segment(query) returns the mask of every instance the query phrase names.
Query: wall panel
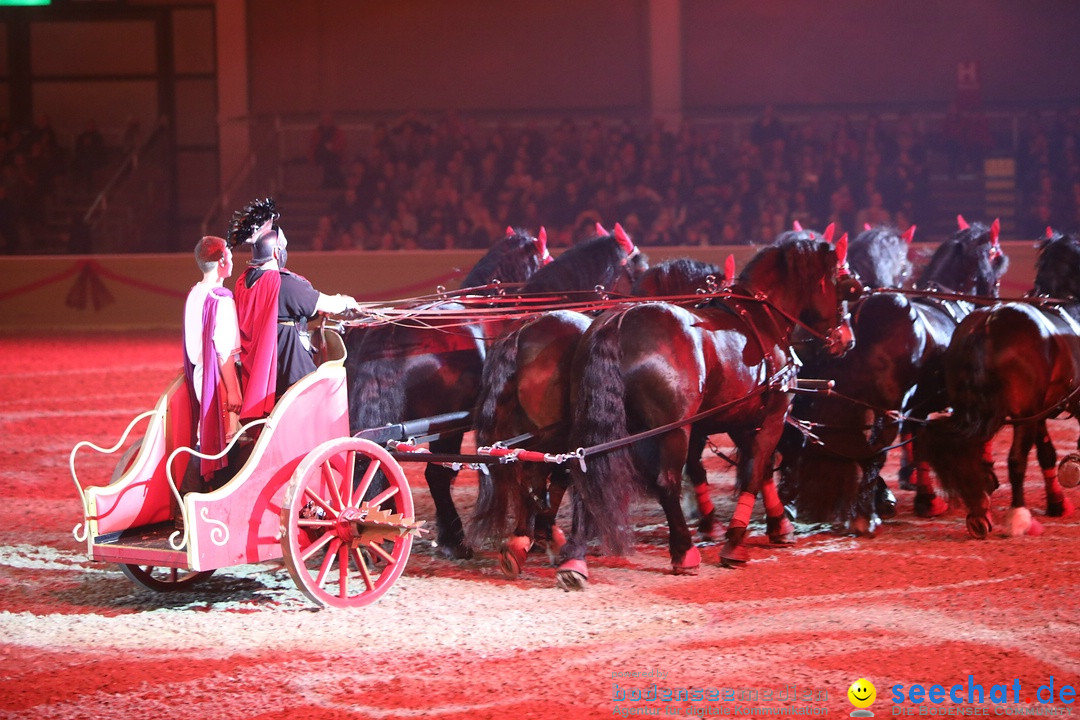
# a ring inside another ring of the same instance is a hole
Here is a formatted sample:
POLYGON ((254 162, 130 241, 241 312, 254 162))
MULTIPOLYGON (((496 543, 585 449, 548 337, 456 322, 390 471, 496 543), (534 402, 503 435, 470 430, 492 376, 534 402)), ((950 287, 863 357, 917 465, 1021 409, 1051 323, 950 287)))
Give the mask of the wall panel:
POLYGON ((791 104, 946 104, 955 98, 957 63, 972 60, 981 63, 983 98, 988 102, 1059 101, 1080 98, 1080 75, 1072 70, 1080 65, 1080 4, 1070 0, 1043 0, 1021 3, 1004 0, 914 0, 878 2, 859 0, 831 0, 827 3, 810 3, 797 0, 684 0, 684 106, 689 109, 758 105, 768 102, 791 104))
POLYGON ((378 0, 359 2, 260 0, 248 3, 251 47, 251 94, 254 113, 339 111, 356 113, 416 109, 458 108, 467 110, 605 108, 639 107, 647 102, 647 7, 644 0, 526 0, 519 2, 477 0, 443 3, 420 0, 378 0))
POLYGON ((47 20, 31 24, 31 67, 34 76, 78 76, 152 74, 156 72, 155 31, 154 22, 137 20, 118 20, 112 21, 51 22, 47 20))

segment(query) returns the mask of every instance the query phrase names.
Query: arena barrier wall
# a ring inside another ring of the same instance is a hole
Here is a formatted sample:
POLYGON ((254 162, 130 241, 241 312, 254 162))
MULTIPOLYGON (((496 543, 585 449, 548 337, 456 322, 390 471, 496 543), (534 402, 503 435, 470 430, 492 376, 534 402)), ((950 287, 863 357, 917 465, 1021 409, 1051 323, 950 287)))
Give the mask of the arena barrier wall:
MULTIPOLYGON (((154 255, 39 256, 0 256, 0 333, 18 332, 162 330, 179 332, 182 322, 182 308, 187 292, 199 277, 192 254, 158 254, 154 255)), ((323 293, 349 293, 362 302, 402 299, 435 292, 438 285, 455 290, 482 253, 478 251, 363 251, 299 252, 289 254, 289 268, 307 277, 323 293)), ((1002 242, 1011 264, 1001 288, 1002 297, 1019 297, 1031 288, 1036 250, 1032 242, 1002 242)), ((722 266, 726 257, 732 253, 740 270, 757 249, 752 246, 643 248, 652 263, 671 257, 692 257, 722 266)), ((928 257, 934 247, 914 245, 912 255, 917 266, 928 257)), ((236 273, 226 284, 230 289, 244 266, 244 256, 238 253, 236 273)))

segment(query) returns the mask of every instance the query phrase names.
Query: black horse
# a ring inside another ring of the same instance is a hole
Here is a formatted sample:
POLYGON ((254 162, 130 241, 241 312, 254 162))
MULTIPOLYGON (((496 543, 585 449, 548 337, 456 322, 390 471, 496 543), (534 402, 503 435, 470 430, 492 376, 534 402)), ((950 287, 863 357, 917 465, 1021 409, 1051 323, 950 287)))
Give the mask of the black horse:
MULTIPOLYGON (((487 328, 479 324, 442 328, 380 323, 353 327, 345 333, 347 382, 349 395, 350 428, 353 433, 404 420, 432 416, 471 406, 478 384, 483 361, 487 328)), ((499 290, 493 284, 508 285, 524 283, 550 260, 545 242, 522 231, 508 228, 508 232, 477 262, 462 283, 479 295, 493 294, 499 290)), ((431 465, 425 475, 436 507, 439 547, 456 557, 469 557, 460 521, 450 495, 450 484, 454 474, 445 467, 431 465)), ((432 451, 460 452, 463 432, 432 443, 432 451)))
MULTIPOLYGON (((791 414, 796 421, 785 431, 779 489, 786 504, 801 521, 832 522, 855 534, 873 534, 882 518, 895 514, 895 501, 880 474, 889 448, 898 436, 902 416, 922 421, 929 412, 944 408, 945 402, 941 373, 941 357, 958 320, 970 310, 970 304, 895 291, 871 292, 852 306, 852 324, 856 341, 855 348, 840 359, 807 352, 801 377, 829 379, 836 383, 832 391, 797 396, 791 414)), ((962 227, 950 240, 938 247, 916 285, 966 293, 979 288, 996 295, 996 285, 1008 262, 997 248, 995 226, 976 225, 962 227)), ((860 276, 886 278, 888 269, 900 266, 899 249, 906 259, 906 241, 894 231, 880 228, 866 238, 881 243, 875 255, 880 269, 860 270, 860 276)), ((915 503, 919 514, 938 514, 948 507, 936 495, 924 466, 915 503)))
MULTIPOLYGON (((350 426, 352 432, 405 421, 474 409, 489 341, 510 327, 506 322, 479 320, 471 323, 424 327, 388 324, 350 329, 346 336, 348 354, 346 365, 349 390, 350 426)), ((554 298, 561 292, 592 291, 599 284, 615 291, 628 292, 635 276, 648 262, 619 227, 617 234, 604 234, 567 250, 547 265, 532 264, 533 273, 527 278, 498 276, 503 283, 524 281, 519 293, 554 298)), ((425 477, 435 505, 437 527, 436 544, 449 558, 469 558, 472 553, 450 490, 458 470, 432 462, 426 466, 425 477)), ((429 444, 432 453, 459 454, 466 426, 456 432, 448 433, 429 444)), ((469 276, 473 286, 489 285, 494 275, 469 276)), ((513 268, 515 263, 482 261, 478 266, 513 268)))
MULTIPOLYGON (((485 364, 474 422, 478 446, 521 437, 520 447, 548 453, 561 453, 570 447, 569 417, 571 361, 578 344, 593 317, 565 309, 538 316, 503 337, 492 347, 485 364)), ((500 550, 500 566, 510 578, 518 575, 537 539, 552 555, 559 553, 564 538, 554 519, 569 482, 568 470, 562 465, 527 462, 495 465, 481 475, 469 534, 475 542, 506 539, 500 550), (506 537, 512 517, 514 525, 510 537, 506 537)), ((709 263, 681 258, 654 265, 638 277, 630 293, 636 296, 670 297, 683 296, 691 302, 699 291, 716 290, 721 268, 709 263)), ((705 474, 703 467, 693 475, 704 484, 705 474)), ((701 467, 699 452, 696 461, 695 467, 701 467)), ((710 505, 702 510, 712 516, 710 505)))
POLYGON ((559 557, 558 584, 565 589, 583 589, 588 574, 584 558, 587 541, 597 535, 608 552, 623 552, 630 543, 629 502, 634 487, 644 488, 658 498, 668 520, 670 553, 674 572, 693 572, 701 562, 680 505, 682 471, 687 458, 692 427, 704 433, 727 432, 739 449, 737 484, 741 496, 720 555, 725 564, 740 564, 748 559, 743 541, 753 504, 759 492, 764 493, 769 535, 786 542, 790 533, 771 475, 772 458, 791 401, 785 387, 794 380, 795 367, 790 348, 791 331, 801 324, 839 353, 850 347, 851 336, 846 317, 846 284, 838 281, 838 253, 829 243, 801 240, 762 248, 740 275, 729 296, 700 309, 660 302, 639 303, 607 312, 591 325, 577 348, 573 367, 571 435, 576 443, 595 451, 586 457, 586 471, 572 464, 573 529, 559 557), (631 448, 622 443, 633 434, 655 432, 636 441, 631 448))
POLYGON ((1007 530, 1010 535, 1042 532, 1025 507, 1023 483, 1029 453, 1034 444, 1045 481, 1047 517, 1071 515, 1073 504, 1065 497, 1057 478, 1056 453, 1046 428, 1046 420, 1067 411, 1075 417, 1080 411, 1080 327, 1074 317, 1080 313, 1076 292, 1076 277, 1080 272, 1080 251, 1075 238, 1052 235, 1043 245, 1037 264, 1036 295, 1051 291, 1066 301, 1007 302, 975 310, 960 323, 944 356, 945 382, 952 414, 932 420, 925 429, 929 460, 944 489, 963 500, 968 510, 967 529, 974 538, 985 538, 992 528, 988 496, 997 486, 992 459, 986 456, 985 447, 1006 423, 1014 427, 1007 465, 1012 494, 1007 530))

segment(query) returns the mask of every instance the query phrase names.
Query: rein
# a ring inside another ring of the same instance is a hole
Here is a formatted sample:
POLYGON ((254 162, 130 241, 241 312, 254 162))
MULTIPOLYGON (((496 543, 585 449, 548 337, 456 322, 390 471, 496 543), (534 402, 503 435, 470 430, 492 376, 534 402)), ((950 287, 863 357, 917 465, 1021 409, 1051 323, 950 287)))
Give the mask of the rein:
MULTIPOLYGON (((432 453, 416 446, 416 442, 405 442, 391 441, 387 443, 391 455, 399 461, 408 462, 443 463, 459 469, 463 467, 514 462, 519 460, 560 464, 576 459, 584 472, 586 458, 624 447, 700 421, 769 391, 791 392, 796 381, 797 366, 789 363, 747 395, 697 413, 691 416, 619 439, 586 447, 580 447, 569 453, 544 453, 507 448, 508 440, 491 446, 477 448, 477 453, 472 455, 432 453)), ((527 434, 511 440, 518 441, 529 438, 527 434)))

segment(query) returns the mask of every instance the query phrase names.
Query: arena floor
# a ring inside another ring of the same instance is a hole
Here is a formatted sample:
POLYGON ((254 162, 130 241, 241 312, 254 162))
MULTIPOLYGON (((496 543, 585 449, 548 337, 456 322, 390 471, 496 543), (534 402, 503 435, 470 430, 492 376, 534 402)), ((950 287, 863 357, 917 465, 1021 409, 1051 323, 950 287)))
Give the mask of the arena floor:
MULTIPOLYGON (((1043 484, 1033 460, 1028 476, 1030 502, 1045 531, 1041 537, 1004 538, 999 534, 1009 495, 1003 488, 992 497, 996 531, 986 542, 968 539, 961 509, 928 521, 911 515, 912 492, 897 491, 901 512, 872 539, 839 536, 826 528, 801 526, 797 546, 780 550, 765 544, 759 506, 752 529, 750 565, 736 571, 718 567, 718 546, 702 546, 704 565, 695 577, 669 574, 665 527, 653 502, 639 504, 637 553, 624 558, 591 558, 592 585, 582 594, 556 590, 553 569, 535 555, 519 581, 504 580, 489 549, 468 562, 452 563, 437 557, 427 541, 419 541, 405 574, 382 600, 365 610, 318 610, 295 588, 280 562, 223 569, 192 592, 164 595, 142 590, 113 567, 90 562, 71 530, 83 518, 67 465, 71 447, 83 438, 110 445, 134 415, 150 408, 179 368, 179 335, 133 334, 0 338, 0 428, 5 441, 0 456, 0 718, 180 718, 326 720, 349 718, 599 718, 650 715, 850 715, 849 685, 863 677, 877 688, 873 714, 1069 714, 1080 677, 1080 519, 1042 518, 1043 484), (945 694, 917 695, 937 683, 945 694)), ((710 459, 714 501, 730 511, 733 476, 721 460, 710 459)), ((431 503, 416 466, 409 466, 420 518, 430 517, 431 503)), ((475 494, 475 475, 464 471, 455 490, 460 505, 468 509, 475 494)), ((1052 422, 1060 452, 1075 443, 1075 420, 1052 422)), ((1007 433, 996 442, 999 475, 1003 475, 1007 433)), ((1080 488, 1066 494, 1080 505, 1080 488)), ((895 459, 886 475, 894 483, 895 459)))

